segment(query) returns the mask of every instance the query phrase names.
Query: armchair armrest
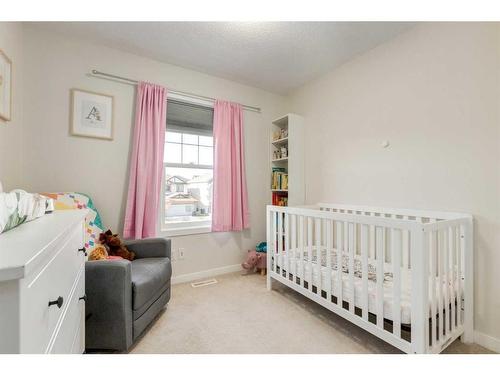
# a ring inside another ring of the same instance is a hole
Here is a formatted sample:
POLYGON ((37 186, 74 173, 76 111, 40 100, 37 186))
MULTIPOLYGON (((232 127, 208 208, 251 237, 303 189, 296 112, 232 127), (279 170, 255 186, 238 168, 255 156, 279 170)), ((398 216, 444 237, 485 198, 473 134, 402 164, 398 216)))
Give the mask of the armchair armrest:
POLYGON ((89 261, 85 263, 86 295, 87 295, 86 312, 88 319, 86 323, 86 347, 93 349, 105 349, 126 350, 132 343, 132 302, 131 265, 128 260, 104 260, 100 261, 89 261))
POLYGON ((124 241, 125 246, 131 251, 135 253, 137 259, 143 258, 160 257, 166 257, 171 259, 171 240, 163 238, 149 238, 145 239, 135 240, 130 240, 124 241))

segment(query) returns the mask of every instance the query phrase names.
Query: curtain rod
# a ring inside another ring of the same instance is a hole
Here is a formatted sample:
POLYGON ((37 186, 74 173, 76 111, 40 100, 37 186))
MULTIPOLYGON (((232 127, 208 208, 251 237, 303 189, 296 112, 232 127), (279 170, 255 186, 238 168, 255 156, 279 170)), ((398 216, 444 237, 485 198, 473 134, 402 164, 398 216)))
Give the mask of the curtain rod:
MULTIPOLYGON (((113 80, 132 85, 137 85, 139 81, 107 73, 101 72, 97 70, 93 69, 90 75, 95 76, 101 78, 113 80)), ((215 102, 215 98, 185 92, 173 90, 169 90, 171 93, 193 98, 196 99, 200 99, 215 102)), ((246 105, 242 105, 242 108, 246 110, 255 112, 260 113, 262 108, 246 105)))

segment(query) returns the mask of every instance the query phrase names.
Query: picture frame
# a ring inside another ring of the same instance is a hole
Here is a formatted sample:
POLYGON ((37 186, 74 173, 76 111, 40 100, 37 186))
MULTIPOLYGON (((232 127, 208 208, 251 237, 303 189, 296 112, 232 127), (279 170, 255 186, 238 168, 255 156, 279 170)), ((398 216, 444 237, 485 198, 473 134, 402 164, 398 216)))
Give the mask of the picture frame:
POLYGON ((11 121, 12 117, 12 62, 8 56, 0 49, 0 119, 6 121, 11 121))
POLYGON ((108 140, 113 140, 114 128, 114 96, 75 88, 71 89, 70 134, 76 136, 94 138, 108 140))

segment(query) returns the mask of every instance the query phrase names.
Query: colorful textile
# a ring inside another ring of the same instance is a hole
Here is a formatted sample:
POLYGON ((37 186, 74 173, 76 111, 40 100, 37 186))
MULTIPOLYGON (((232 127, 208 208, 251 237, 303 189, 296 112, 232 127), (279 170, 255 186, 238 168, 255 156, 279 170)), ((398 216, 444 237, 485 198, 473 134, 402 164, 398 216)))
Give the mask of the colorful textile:
POLYGON ((240 231, 249 227, 249 215, 245 168, 243 132, 243 117, 242 108, 240 104, 216 100, 214 107, 213 133, 214 137, 214 162, 213 179, 214 183, 213 198, 212 231, 216 232, 231 231, 240 231))
POLYGON ((67 192, 63 193, 40 193, 53 199, 54 201, 55 210, 84 209, 87 208, 89 212, 86 217, 85 222, 85 248, 91 250, 98 242, 99 235, 104 229, 100 216, 91 198, 85 194, 73 192, 67 192))
MULTIPOLYGON (((362 264, 360 256, 356 255, 354 257, 354 276, 362 279, 362 264)), ((368 264, 368 279, 372 281, 376 282, 377 278, 376 262, 370 260, 368 264)), ((331 249, 331 263, 333 271, 338 269, 338 257, 336 249, 331 249)), ((349 273, 349 261, 350 259, 348 254, 342 254, 342 272, 349 273)), ((327 251, 325 248, 321 248, 320 260, 323 267, 327 267, 327 251)), ((311 249, 312 255, 312 263, 317 265, 317 259, 318 253, 317 248, 311 249)), ((392 272, 384 272, 384 282, 388 281, 392 281, 393 276, 392 272)), ((304 250, 302 255, 304 264, 308 262, 309 258, 309 250, 304 250)), ((301 256, 300 249, 295 252, 295 259, 300 260, 301 256)), ((292 258, 293 256, 293 250, 292 252, 292 258)))
POLYGON ((12 191, 9 193, 0 192, 0 233, 4 232, 24 223, 35 219, 45 215, 45 211, 47 206, 47 198, 37 194, 32 194, 22 190, 17 189, 12 191))
POLYGON ((166 121, 166 108, 167 90, 163 87, 139 81, 137 92, 136 112, 133 145, 130 167, 128 191, 124 224, 124 237, 138 239, 155 236, 156 232, 163 173, 163 158, 165 143, 164 144, 166 121))
POLYGON ((262 253, 267 253, 267 242, 263 242, 259 243, 256 247, 256 251, 262 253))

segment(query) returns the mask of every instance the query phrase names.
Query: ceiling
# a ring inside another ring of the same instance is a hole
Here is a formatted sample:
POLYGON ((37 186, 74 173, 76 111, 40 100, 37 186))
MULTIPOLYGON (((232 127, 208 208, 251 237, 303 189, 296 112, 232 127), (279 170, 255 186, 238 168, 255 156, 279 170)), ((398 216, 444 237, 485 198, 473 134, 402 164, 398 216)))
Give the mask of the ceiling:
POLYGON ((114 48, 257 87, 280 94, 286 94, 307 82, 318 77, 363 52, 371 49, 413 26, 415 23, 393 22, 64 22, 60 23, 49 22, 35 24, 46 29, 82 38, 94 43, 101 44, 114 48))

